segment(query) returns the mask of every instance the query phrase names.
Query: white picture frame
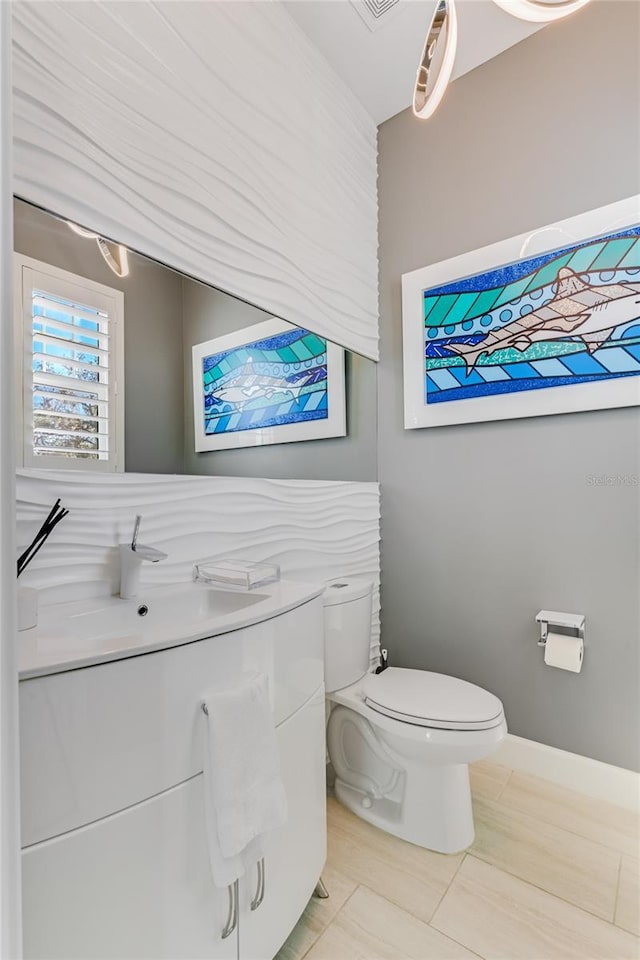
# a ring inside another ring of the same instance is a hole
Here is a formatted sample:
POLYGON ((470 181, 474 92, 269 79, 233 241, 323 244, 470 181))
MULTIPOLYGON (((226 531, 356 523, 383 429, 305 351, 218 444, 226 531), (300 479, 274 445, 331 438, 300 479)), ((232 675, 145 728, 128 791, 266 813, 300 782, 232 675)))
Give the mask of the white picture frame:
POLYGON ((195 450, 201 452, 346 436, 345 377, 344 349, 323 338, 276 317, 265 321, 192 346, 193 403, 195 450), (286 354, 291 349, 302 355, 287 365, 282 359, 267 359, 279 349, 286 354), (267 349, 270 340, 273 350, 267 349))
MULTIPOLYGON (((433 384, 428 367, 429 331, 425 312, 438 306, 433 298, 453 295, 436 292, 466 281, 468 295, 475 293, 474 282, 498 271, 515 274, 534 261, 548 261, 549 269, 556 261, 552 253, 575 249, 576 264, 579 250, 586 249, 595 238, 611 238, 637 226, 640 233, 640 196, 634 196, 411 272, 402 276, 403 358, 404 380, 404 426, 409 429, 640 405, 640 376, 607 368, 609 373, 587 381, 587 374, 556 376, 562 385, 544 386, 531 382, 529 388, 514 384, 512 390, 486 395, 477 395, 486 387, 477 382, 475 394, 463 384, 474 374, 479 378, 500 375, 495 367, 512 368, 514 363, 488 363, 499 356, 498 325, 490 327, 494 343, 486 350, 476 350, 474 344, 465 345, 465 334, 457 337, 457 349, 467 353, 451 362, 461 383, 449 385, 444 374, 438 374, 445 397, 437 397, 438 385, 434 387, 435 402, 429 402, 429 386, 433 384), (464 376, 460 371, 465 363, 464 376)), ((576 345, 575 350, 602 366, 601 360, 615 366, 616 357, 610 351, 619 342, 611 339, 596 349, 593 340, 580 346, 580 328, 575 326, 575 335, 555 329, 549 341, 572 340, 576 345)), ((539 327, 534 333, 528 328, 510 352, 519 351, 532 338, 517 360, 529 365, 536 376, 553 380, 549 373, 541 374, 545 360, 525 360, 525 354, 535 345, 542 344, 543 331, 539 327)), ((445 335, 437 333, 441 346, 442 363, 455 354, 453 345, 448 351, 445 335)), ((439 329, 450 331, 449 341, 456 344, 457 323, 452 326, 441 324, 439 329)), ((640 291, 639 272, 627 278, 630 291, 637 284, 640 291)), ((481 345, 480 332, 471 326, 467 341, 476 339, 481 345)), ((515 343, 514 333, 500 341, 510 345, 515 343)), ((625 300, 625 317, 631 308, 632 300, 625 300)), ((579 280, 589 279, 590 274, 580 271, 579 280)), ((553 342, 553 349, 566 349, 565 345, 553 342)), ((555 281, 557 303, 562 291, 555 281)), ((640 249, 640 239, 633 248, 635 257, 640 249)), ((640 351, 632 344, 638 355, 638 373, 640 369, 640 351)), ((567 284, 577 286, 578 282, 569 277, 567 284)), ((464 321, 468 326, 477 322, 477 318, 464 321)), ((640 326, 640 292, 637 320, 640 326)), ((504 301, 499 307, 510 306, 512 301, 504 301)), ((526 303, 520 310, 535 308, 526 303)), ((630 345, 623 345, 628 357, 630 345)), ((617 323, 614 331, 623 329, 617 323)))

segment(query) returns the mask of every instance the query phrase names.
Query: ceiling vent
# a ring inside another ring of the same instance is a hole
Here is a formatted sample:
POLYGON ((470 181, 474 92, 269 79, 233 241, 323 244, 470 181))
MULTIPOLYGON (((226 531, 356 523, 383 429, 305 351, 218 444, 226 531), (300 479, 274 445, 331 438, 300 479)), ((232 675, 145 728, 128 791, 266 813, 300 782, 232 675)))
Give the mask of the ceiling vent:
POLYGON ((400 0, 351 0, 351 4, 356 10, 364 22, 371 31, 376 31, 382 26, 386 25, 391 17, 401 9, 401 5, 400 0))

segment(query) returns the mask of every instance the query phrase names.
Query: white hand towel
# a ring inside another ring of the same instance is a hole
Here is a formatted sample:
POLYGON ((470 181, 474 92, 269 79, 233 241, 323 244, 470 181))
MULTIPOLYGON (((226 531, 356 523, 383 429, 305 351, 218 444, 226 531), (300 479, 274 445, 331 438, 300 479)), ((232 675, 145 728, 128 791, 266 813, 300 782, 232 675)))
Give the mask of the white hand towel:
POLYGON ((244 874, 263 854, 263 837, 265 833, 284 824, 287 816, 286 796, 281 777, 275 727, 269 700, 266 675, 256 675, 229 689, 214 693, 205 700, 208 732, 204 763, 207 829, 212 873, 216 885, 225 886, 244 874))

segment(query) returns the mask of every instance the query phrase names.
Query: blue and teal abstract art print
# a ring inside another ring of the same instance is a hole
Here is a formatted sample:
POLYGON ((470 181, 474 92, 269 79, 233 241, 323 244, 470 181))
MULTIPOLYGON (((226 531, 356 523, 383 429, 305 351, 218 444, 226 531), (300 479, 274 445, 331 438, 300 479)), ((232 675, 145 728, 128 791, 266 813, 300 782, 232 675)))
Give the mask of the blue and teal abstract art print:
POLYGON ((431 404, 623 378, 637 377, 640 372, 640 224, 613 233, 590 239, 423 291, 425 402, 431 404))
POLYGON ((203 358, 201 367, 204 426, 205 436, 211 436, 295 424, 326 419, 328 415, 327 341, 304 329, 295 328, 281 333, 241 345, 203 358))

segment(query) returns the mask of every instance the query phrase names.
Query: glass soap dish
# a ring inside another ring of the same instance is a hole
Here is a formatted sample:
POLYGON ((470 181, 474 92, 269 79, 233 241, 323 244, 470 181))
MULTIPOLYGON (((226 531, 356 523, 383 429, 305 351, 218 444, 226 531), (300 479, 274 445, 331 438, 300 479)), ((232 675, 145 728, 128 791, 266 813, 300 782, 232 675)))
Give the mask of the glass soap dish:
POLYGON ((204 561, 193 566, 193 580, 200 582, 207 583, 213 586, 223 586, 238 589, 249 590, 275 582, 280 580, 280 569, 278 564, 267 562, 259 562, 231 558, 225 559, 204 561))

